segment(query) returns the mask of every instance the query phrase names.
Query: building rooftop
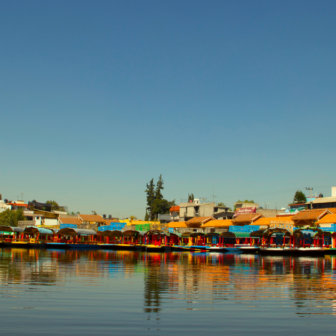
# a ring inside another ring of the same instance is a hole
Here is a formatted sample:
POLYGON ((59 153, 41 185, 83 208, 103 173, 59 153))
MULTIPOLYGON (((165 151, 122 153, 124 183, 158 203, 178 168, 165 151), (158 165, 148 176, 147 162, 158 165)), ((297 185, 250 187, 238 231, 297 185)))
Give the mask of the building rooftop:
POLYGON ((171 222, 167 224, 167 227, 170 228, 187 228, 187 226, 185 222, 171 222))
POLYGON ((186 224, 188 226, 197 225, 201 225, 209 221, 215 219, 211 216, 207 216, 209 217, 195 217, 187 221, 186 224))
POLYGON ((249 222, 253 222, 258 219, 265 216, 261 215, 263 214, 257 213, 253 213, 251 214, 242 214, 238 216, 232 220, 234 224, 239 223, 249 222))
POLYGON ((309 204, 313 203, 311 204, 327 203, 336 202, 336 197, 320 197, 310 202, 305 203, 308 204, 309 204))
POLYGON ((211 227, 218 228, 225 227, 225 228, 233 225, 232 220, 218 220, 214 219, 216 220, 211 220, 202 225, 202 227, 211 227))
POLYGON ((294 224, 294 223, 292 220, 292 216, 285 216, 281 217, 268 217, 260 218, 255 221, 254 221, 253 225, 260 225, 258 226, 268 225, 268 226, 275 222, 279 223, 294 224))
POLYGON ((79 225, 83 222, 77 217, 61 217, 60 215, 59 220, 59 222, 62 224, 72 224, 79 225))
POLYGON ((335 224, 336 222, 336 214, 334 213, 332 214, 327 214, 320 219, 316 224, 335 224))
POLYGON ((90 215, 84 214, 80 214, 78 215, 80 219, 82 219, 83 222, 104 222, 104 218, 100 215, 90 215))
POLYGON ((326 214, 330 213, 328 209, 315 209, 311 210, 305 210, 301 211, 292 217, 293 222, 294 221, 307 220, 317 220, 324 216, 326 214))

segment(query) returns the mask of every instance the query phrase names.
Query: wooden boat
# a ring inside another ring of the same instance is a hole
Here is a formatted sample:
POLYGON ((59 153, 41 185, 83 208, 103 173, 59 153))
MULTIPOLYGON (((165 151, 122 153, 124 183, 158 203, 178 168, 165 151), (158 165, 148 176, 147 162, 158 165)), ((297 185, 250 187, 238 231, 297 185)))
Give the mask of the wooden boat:
POLYGON ((171 245, 169 244, 169 240, 170 234, 165 232, 161 230, 150 230, 145 233, 143 238, 143 242, 145 246, 145 250, 148 252, 161 252, 170 251, 171 249, 171 245))
POLYGON ((171 250, 174 251, 187 251, 188 249, 189 238, 192 233, 193 232, 185 232, 179 236, 178 239, 173 242, 171 246, 171 250))
POLYGON ((260 230, 253 232, 249 233, 249 235, 248 239, 246 239, 244 243, 239 243, 239 242, 234 246, 239 249, 239 251, 243 253, 254 254, 258 254, 260 251, 261 240, 265 230, 260 230))
POLYGON ((58 248, 87 249, 98 249, 100 248, 97 243, 96 238, 97 234, 95 230, 72 228, 62 228, 58 232, 54 234, 52 242, 46 242, 45 245, 46 248, 58 248))
POLYGON ((266 230, 263 236, 263 242, 260 248, 260 254, 278 255, 315 256, 320 256, 325 254, 327 247, 324 242, 324 236, 329 235, 318 228, 309 228, 309 230, 303 228, 294 231, 293 234, 284 229, 277 228, 266 230), (277 234, 281 234, 281 237, 276 237, 277 234), (323 236, 323 241, 319 238, 323 236))
POLYGON ((0 247, 10 247, 13 241, 19 241, 21 235, 24 229, 19 227, 1 226, 0 227, 0 247))

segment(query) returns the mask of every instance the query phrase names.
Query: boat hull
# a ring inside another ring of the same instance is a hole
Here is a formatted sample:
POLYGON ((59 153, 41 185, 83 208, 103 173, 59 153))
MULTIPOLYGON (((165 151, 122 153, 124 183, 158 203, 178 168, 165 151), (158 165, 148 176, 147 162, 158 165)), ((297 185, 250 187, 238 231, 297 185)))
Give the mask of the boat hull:
POLYGON ((248 254, 259 254, 260 252, 260 247, 252 246, 248 247, 239 247, 238 250, 243 253, 248 254))
POLYGON ((278 248, 274 247, 262 248, 261 246, 260 250, 260 254, 273 255, 282 255, 303 256, 323 256, 325 253, 325 249, 321 248, 302 248, 298 247, 290 248, 284 248, 280 247, 278 248))

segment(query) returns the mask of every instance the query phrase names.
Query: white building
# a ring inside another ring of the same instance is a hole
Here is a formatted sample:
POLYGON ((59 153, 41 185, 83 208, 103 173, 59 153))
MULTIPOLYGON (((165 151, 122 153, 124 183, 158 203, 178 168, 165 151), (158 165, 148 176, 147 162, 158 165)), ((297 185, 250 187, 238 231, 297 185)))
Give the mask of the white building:
POLYGON ((0 213, 7 210, 11 210, 11 205, 7 205, 4 201, 0 199, 0 213))

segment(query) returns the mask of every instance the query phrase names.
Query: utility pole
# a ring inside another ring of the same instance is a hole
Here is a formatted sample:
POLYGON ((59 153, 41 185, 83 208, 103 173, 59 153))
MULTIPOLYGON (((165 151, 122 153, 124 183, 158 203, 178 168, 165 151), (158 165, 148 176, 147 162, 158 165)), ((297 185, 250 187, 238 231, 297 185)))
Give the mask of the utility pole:
POLYGON ((310 209, 312 209, 312 192, 313 188, 307 187, 306 186, 306 190, 309 190, 310 192, 310 209))

